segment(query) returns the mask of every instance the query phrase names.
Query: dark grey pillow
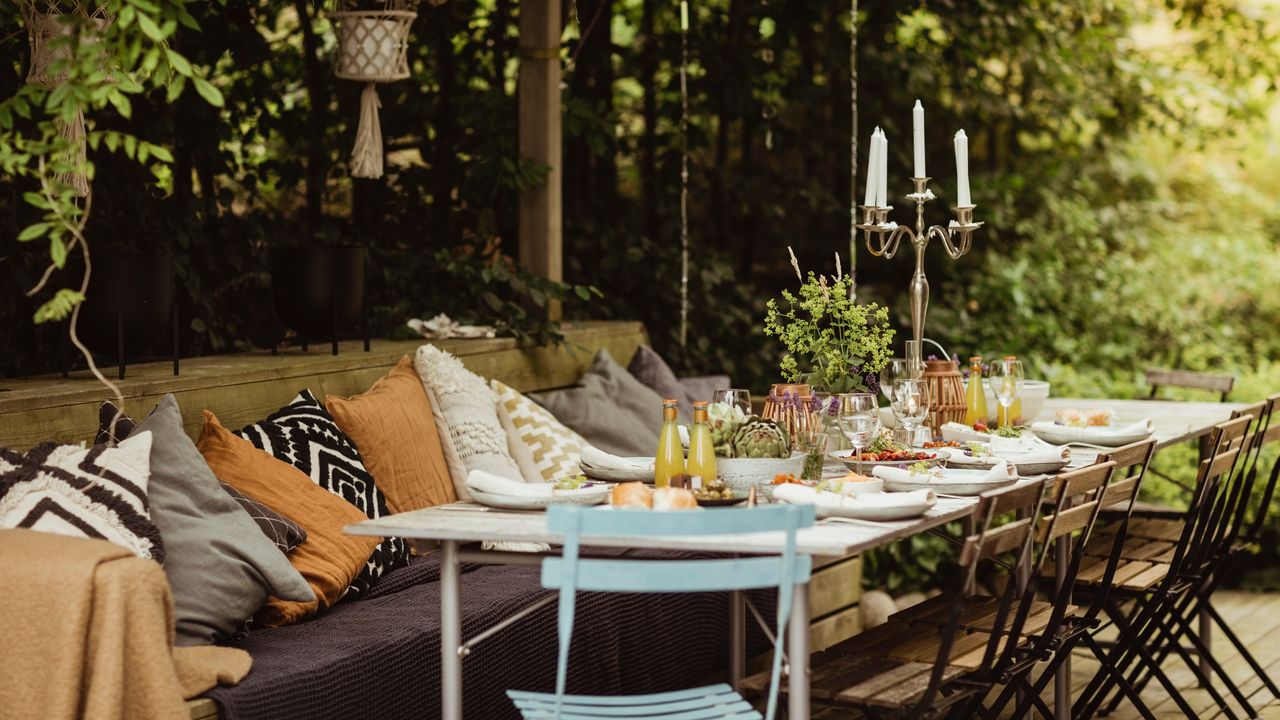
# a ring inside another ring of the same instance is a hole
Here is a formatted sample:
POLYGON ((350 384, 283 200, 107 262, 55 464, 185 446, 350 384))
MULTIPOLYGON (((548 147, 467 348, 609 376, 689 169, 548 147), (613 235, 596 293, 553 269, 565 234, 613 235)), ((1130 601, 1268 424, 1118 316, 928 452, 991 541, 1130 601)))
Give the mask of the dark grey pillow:
POLYGON ((281 552, 286 554, 306 541, 307 535, 305 530, 293 520, 275 511, 266 505, 251 498, 227 483, 219 481, 221 488, 244 509, 259 527, 267 538, 271 540, 281 552))
POLYGON ((577 432, 596 448, 621 456, 651 456, 655 453, 662 417, 662 397, 639 381, 602 349, 597 353, 590 368, 573 388, 529 395, 553 414, 558 420, 577 432))
POLYGON ((231 637, 259 608, 269 595, 287 600, 310 601, 315 595, 304 579, 243 508, 224 491, 192 441, 186 436, 175 397, 171 394, 162 399, 155 411, 138 425, 134 432, 150 431, 153 435, 149 496, 152 518, 164 538, 167 556, 164 566, 174 600, 178 645, 206 644, 231 637))
POLYGON ((639 346, 628 364, 628 371, 642 383, 664 398, 673 398, 680 401, 679 418, 682 423, 692 424, 692 402, 697 401, 711 401, 714 390, 731 387, 728 376, 721 375, 678 378, 662 357, 648 346, 639 346))

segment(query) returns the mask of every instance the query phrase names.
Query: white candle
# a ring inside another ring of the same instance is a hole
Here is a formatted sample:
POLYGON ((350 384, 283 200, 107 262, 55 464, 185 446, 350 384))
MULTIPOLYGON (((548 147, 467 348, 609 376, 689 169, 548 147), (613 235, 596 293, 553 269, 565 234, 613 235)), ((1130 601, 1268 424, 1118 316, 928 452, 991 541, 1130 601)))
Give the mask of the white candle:
POLYGON ((879 160, 878 162, 879 146, 877 136, 879 129, 877 126, 870 139, 866 175, 866 188, 863 205, 872 206, 876 204, 876 196, 878 184, 879 160))
POLYGON ((919 178, 926 177, 926 170, 924 144, 924 113, 921 102, 917 99, 913 108, 913 133, 914 177, 919 178))
POLYGON ((887 207, 887 158, 888 154, 887 137, 883 130, 879 130, 878 144, 880 149, 878 155, 879 166, 877 175, 878 179, 877 188, 877 205, 881 207, 887 207))
POLYGON ((971 199, 968 166, 968 144, 967 137, 963 129, 956 133, 954 140, 957 178, 957 206, 967 206, 972 204, 971 199))

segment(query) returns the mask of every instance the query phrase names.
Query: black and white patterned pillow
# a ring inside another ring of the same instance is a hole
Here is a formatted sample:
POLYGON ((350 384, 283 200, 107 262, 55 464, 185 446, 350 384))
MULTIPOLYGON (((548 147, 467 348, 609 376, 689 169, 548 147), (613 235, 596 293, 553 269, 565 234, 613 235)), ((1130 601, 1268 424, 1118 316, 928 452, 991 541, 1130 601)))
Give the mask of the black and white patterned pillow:
MULTIPOLYGON (((355 444, 340 430, 332 417, 308 390, 303 390, 293 401, 261 422, 247 426, 236 433, 261 449, 301 470, 320 486, 357 507, 371 519, 389 515, 384 496, 363 464, 355 444)), ((407 546, 401 538, 387 537, 377 546, 363 569, 348 589, 348 594, 362 594, 384 573, 408 563, 407 546)))
POLYGON ((271 508, 245 495, 229 484, 219 481, 220 487, 245 510, 269 539, 286 555, 307 540, 307 533, 303 528, 291 519, 275 511, 271 508))
POLYGON ((44 444, 31 450, 23 456, 7 451, 0 456, 0 528, 22 528, 65 535, 106 540, 126 548, 140 557, 164 563, 164 549, 159 531, 150 518, 147 496, 150 463, 151 433, 142 433, 113 447, 44 444))

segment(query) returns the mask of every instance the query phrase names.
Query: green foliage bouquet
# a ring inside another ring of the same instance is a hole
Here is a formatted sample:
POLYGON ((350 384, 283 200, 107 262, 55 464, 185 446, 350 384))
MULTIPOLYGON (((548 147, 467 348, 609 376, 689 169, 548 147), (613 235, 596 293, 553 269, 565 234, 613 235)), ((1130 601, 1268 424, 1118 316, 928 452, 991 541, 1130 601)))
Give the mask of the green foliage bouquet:
POLYGON ((781 303, 777 298, 768 300, 764 331, 768 335, 778 337, 788 351, 780 363, 781 372, 786 381, 807 383, 816 391, 842 393, 877 389, 877 375, 890 357, 894 330, 889 326, 887 309, 873 303, 860 305, 851 298, 852 278, 842 274, 838 253, 836 257, 836 274, 830 278, 809 272, 806 280, 793 253, 789 247, 792 265, 801 284, 798 296, 787 290, 782 291, 781 303))

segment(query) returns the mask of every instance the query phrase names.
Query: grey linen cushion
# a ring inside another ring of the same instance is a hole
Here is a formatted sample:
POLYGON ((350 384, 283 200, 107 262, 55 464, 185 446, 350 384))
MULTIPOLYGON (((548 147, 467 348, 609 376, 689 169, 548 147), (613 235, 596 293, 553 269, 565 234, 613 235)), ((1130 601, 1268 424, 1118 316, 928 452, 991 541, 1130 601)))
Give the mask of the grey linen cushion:
POLYGON ((561 422, 581 435, 596 448, 621 456, 652 456, 655 452, 661 423, 662 397, 638 380, 602 349, 597 353, 590 368, 579 381, 576 387, 529 395, 548 410, 561 422))
POLYGON ((680 379, 660 355, 649 346, 639 346, 628 364, 628 371, 643 384, 664 398, 673 398, 680 402, 679 415, 680 421, 690 425, 692 421, 692 402, 697 401, 710 401, 715 389, 730 387, 728 376, 722 375, 705 376, 680 379))
POLYGON ((207 644, 232 637, 271 595, 287 600, 310 601, 315 595, 297 570, 240 505, 225 492, 192 441, 186 436, 175 397, 171 394, 163 398, 153 413, 138 424, 135 432, 150 431, 153 435, 149 496, 152 518, 164 538, 167 556, 164 567, 173 593, 178 645, 207 644))

